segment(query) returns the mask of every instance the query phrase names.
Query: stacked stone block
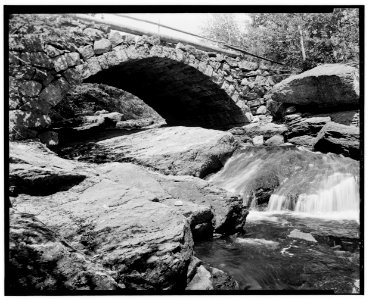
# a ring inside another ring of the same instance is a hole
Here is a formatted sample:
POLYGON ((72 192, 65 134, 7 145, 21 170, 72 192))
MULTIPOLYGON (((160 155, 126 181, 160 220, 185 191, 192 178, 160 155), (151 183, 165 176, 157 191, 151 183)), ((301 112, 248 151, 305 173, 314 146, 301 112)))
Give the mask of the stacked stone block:
POLYGON ((77 84, 101 71, 128 61, 151 57, 163 57, 192 66, 207 76, 230 96, 230 97, 251 120, 250 114, 266 114, 263 96, 274 84, 280 71, 274 66, 248 61, 240 57, 234 58, 215 53, 204 52, 188 45, 166 43, 155 37, 122 35, 106 26, 77 21, 67 16, 61 15, 13 15, 10 21, 9 50, 9 79, 10 139, 16 139, 31 138, 50 125, 50 119, 47 114, 53 106, 60 102, 73 85, 77 84))

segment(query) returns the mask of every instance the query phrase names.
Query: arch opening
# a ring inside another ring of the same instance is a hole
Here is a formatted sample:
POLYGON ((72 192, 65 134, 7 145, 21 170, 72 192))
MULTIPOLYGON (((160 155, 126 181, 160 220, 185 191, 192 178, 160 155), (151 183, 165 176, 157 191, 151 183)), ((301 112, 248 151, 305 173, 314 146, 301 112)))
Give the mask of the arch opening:
POLYGON ((245 117, 241 110, 223 89, 222 89, 207 76, 191 66, 168 58, 154 57, 149 58, 137 59, 128 61, 101 71, 83 81, 87 83, 97 83, 112 86, 128 92, 138 97, 160 114, 170 126, 197 126, 214 129, 227 129, 245 124, 245 117))

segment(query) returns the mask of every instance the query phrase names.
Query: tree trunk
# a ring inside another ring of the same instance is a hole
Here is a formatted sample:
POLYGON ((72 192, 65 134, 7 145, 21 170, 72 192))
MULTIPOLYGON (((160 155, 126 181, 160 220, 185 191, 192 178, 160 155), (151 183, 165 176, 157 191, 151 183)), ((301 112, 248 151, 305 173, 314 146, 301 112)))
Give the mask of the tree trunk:
POLYGON ((306 59, 306 56, 305 51, 303 37, 303 33, 300 25, 299 24, 298 28, 300 35, 300 43, 302 55, 303 61, 307 60, 306 59))

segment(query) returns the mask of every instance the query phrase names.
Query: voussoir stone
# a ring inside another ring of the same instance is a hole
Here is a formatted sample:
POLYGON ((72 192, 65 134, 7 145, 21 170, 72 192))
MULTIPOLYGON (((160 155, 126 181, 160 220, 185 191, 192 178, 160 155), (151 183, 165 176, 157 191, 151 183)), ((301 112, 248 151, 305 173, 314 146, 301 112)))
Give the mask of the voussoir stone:
POLYGON ((316 108, 336 108, 342 106, 358 107, 359 103, 359 76, 358 69, 344 64, 326 64, 314 68, 310 70, 297 75, 292 76, 275 85, 270 92, 271 98, 275 101, 283 103, 293 104, 303 106, 312 106, 316 108))
POLYGON ((109 39, 102 39, 94 42, 94 51, 97 55, 105 53, 111 50, 112 44, 109 39))
POLYGON ((112 47, 114 47, 122 43, 123 41, 123 39, 120 33, 115 31, 116 32, 110 32, 109 37, 110 42, 111 40, 112 47))
POLYGON ((138 133, 132 134, 128 136, 122 136, 98 142, 97 145, 102 146, 106 154, 110 156, 112 160, 122 159, 134 161, 138 163, 152 168, 166 174, 181 175, 191 175, 199 177, 203 177, 220 169, 236 148, 237 144, 234 139, 231 133, 197 127, 185 127, 178 126, 174 127, 157 128, 138 133))

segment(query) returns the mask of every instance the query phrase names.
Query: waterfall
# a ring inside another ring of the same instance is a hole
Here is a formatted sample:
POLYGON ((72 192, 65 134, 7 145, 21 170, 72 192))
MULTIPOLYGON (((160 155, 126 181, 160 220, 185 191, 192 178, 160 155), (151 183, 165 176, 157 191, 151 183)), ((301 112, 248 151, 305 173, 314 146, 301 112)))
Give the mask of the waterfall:
POLYGON ((335 217, 353 219, 358 219, 358 215, 360 202, 359 187, 355 179, 355 177, 350 174, 334 173, 321 182, 315 193, 303 193, 294 198, 288 195, 278 194, 273 194, 271 195, 267 209, 269 211, 286 211, 290 210, 298 213, 329 218, 335 217))
POLYGON ((211 182, 229 191, 240 195, 251 210, 257 209, 258 203, 256 192, 265 190, 270 192, 269 201, 265 210, 269 212, 287 212, 310 216, 325 218, 353 219, 358 220, 359 216, 360 197, 359 188, 359 162, 339 155, 317 153, 294 148, 284 148, 280 147, 275 149, 261 148, 252 148, 236 154, 229 159, 221 171, 209 178, 211 182))

